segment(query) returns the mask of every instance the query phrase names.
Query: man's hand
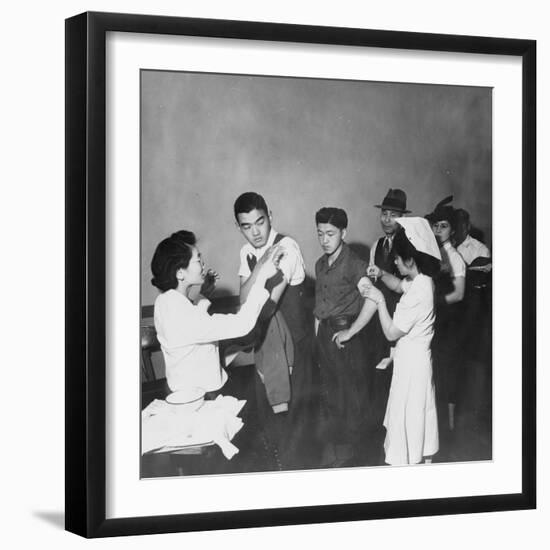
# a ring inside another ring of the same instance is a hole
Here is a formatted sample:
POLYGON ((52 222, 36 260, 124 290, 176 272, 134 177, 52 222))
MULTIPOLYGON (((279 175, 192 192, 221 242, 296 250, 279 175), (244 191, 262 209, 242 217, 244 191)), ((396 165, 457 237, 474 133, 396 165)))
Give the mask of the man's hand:
POLYGON ((487 273, 491 272, 492 268, 492 263, 491 263, 481 266, 471 266, 467 267, 468 271, 477 271, 487 273))
POLYGON ((342 349, 345 347, 343 344, 351 339, 352 335, 350 332, 350 329, 347 329, 336 332, 333 336, 331 340, 335 342, 338 349, 342 349))

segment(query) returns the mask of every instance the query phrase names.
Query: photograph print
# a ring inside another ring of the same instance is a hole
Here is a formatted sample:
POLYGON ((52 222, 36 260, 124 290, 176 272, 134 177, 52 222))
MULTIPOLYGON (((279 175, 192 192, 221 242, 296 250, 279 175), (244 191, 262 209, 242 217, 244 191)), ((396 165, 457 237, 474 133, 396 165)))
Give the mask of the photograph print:
POLYGON ((140 71, 141 273, 141 478, 347 468, 369 468, 492 460, 492 88, 485 87, 149 70, 140 71))

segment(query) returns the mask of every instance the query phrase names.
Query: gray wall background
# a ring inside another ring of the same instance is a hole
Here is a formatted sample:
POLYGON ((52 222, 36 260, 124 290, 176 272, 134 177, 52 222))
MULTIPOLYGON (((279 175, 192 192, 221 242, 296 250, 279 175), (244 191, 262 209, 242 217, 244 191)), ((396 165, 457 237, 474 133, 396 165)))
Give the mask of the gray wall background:
POLYGON ((375 209, 391 186, 406 190, 411 215, 425 215, 444 197, 453 193, 455 206, 469 209, 474 225, 484 232, 489 247, 492 239, 492 89, 449 86, 147 71, 142 71, 141 87, 142 253, 142 304, 152 304, 158 292, 150 283, 150 261, 157 243, 176 229, 194 230, 207 265, 222 274, 218 287, 221 294, 238 293, 238 251, 245 241, 234 224, 233 201, 242 192, 252 190, 264 195, 274 217, 274 226, 281 232, 294 237, 301 246, 309 275, 313 275, 315 261, 321 253, 316 237, 314 214, 321 206, 337 206, 345 209, 349 215, 348 242, 364 245, 363 254, 380 234, 379 210, 375 209))

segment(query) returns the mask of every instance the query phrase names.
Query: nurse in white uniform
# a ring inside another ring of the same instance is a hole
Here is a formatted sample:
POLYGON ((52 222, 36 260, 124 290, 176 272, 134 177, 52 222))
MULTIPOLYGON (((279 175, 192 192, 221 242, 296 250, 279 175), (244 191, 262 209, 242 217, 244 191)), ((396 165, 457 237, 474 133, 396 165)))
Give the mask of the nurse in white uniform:
POLYGON ((428 222, 423 218, 407 217, 396 220, 403 227, 395 236, 393 245, 396 256, 395 263, 404 279, 400 279, 375 266, 369 267, 368 276, 379 277, 391 289, 403 295, 397 305, 393 318, 389 315, 382 292, 374 286, 368 278, 362 278, 358 285, 361 294, 376 303, 383 332, 389 341, 397 341, 394 356, 394 369, 384 421, 386 436, 384 444, 386 464, 394 465, 415 464, 423 461, 431 463, 431 457, 439 450, 438 423, 432 370, 431 343, 434 331, 434 286, 432 278, 439 271, 441 258, 438 245, 428 222))
POLYGON ((154 315, 155 326, 165 361, 167 382, 171 392, 184 391, 192 394, 218 391, 225 383, 228 377, 219 360, 218 341, 245 336, 254 326, 259 314, 269 295, 265 287, 266 281, 277 273, 278 265, 282 252, 279 246, 271 247, 259 262, 260 266, 257 279, 245 302, 236 314, 208 314, 210 301, 199 294, 196 298, 192 298, 192 289, 204 287, 206 273, 194 233, 182 230, 163 240, 157 247, 151 263, 153 277, 152 282, 161 292, 155 300, 154 315))

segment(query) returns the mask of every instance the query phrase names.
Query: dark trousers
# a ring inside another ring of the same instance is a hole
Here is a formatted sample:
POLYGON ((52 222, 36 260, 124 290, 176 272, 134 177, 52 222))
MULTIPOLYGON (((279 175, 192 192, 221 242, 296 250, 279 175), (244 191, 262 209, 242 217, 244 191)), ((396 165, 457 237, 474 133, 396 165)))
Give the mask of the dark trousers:
POLYGON ((450 306, 444 304, 437 311, 434 335, 432 346, 434 369, 434 382, 436 386, 436 392, 439 401, 456 404, 460 398, 464 376, 464 369, 467 353, 467 343, 465 339, 465 333, 467 329, 463 322, 463 314, 462 303, 450 306))
POLYGON ((288 412, 280 412, 275 414, 268 402, 264 385, 260 378, 256 374, 256 397, 258 408, 259 422, 263 428, 268 445, 273 448, 277 455, 281 469, 303 469, 318 465, 320 453, 319 431, 318 427, 320 415, 319 384, 319 377, 312 359, 312 338, 308 335, 295 343, 294 365, 290 379, 291 385, 291 395, 288 412))
POLYGON ((367 409, 367 392, 365 372, 365 365, 364 340, 359 334, 344 344, 344 349, 339 349, 331 339, 335 332, 328 321, 321 321, 316 339, 321 381, 321 403, 324 420, 323 438, 327 442, 339 446, 350 446, 355 449, 359 447, 367 409))

